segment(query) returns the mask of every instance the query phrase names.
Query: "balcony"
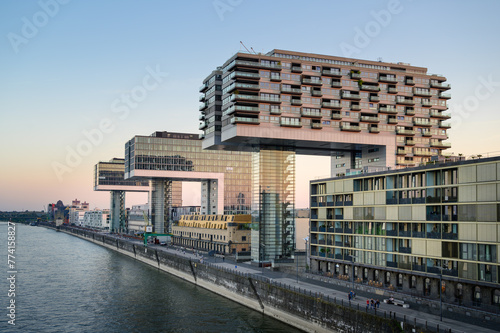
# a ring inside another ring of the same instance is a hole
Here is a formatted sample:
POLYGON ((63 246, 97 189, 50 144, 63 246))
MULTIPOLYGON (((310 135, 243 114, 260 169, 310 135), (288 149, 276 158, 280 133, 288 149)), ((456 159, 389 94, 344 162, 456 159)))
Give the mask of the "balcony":
POLYGON ((418 118, 414 118, 413 120, 413 124, 419 126, 431 127, 432 125, 429 121, 428 119, 418 118))
POLYGON ((323 95, 321 90, 312 90, 311 93, 312 97, 313 96, 321 97, 323 95))
POLYGON ((398 123, 398 119, 396 118, 388 118, 387 123, 390 124, 396 124, 398 123))
POLYGON ((441 122, 439 125, 440 128, 449 128, 452 126, 448 123, 441 122))
POLYGON ((451 95, 449 94, 442 93, 438 95, 439 98, 448 99, 452 98, 451 97, 451 95))
POLYGON ((411 116, 415 115, 415 110, 412 108, 408 108, 405 110, 405 114, 411 116))
POLYGON ((379 78, 379 82, 386 82, 393 83, 397 83, 397 78, 395 77, 383 75, 380 75, 379 78))
POLYGON ((199 96, 199 101, 201 102, 205 101, 205 95, 203 94, 199 96))
POLYGON ((260 123, 258 118, 239 117, 234 117, 232 118, 231 119, 231 124, 236 124, 240 123, 247 124, 253 124, 257 125, 260 123))
POLYGON ((431 82, 430 85, 433 88, 437 88, 447 90, 451 88, 450 84, 447 84, 439 82, 431 82))
POLYGON ((281 81, 281 77, 280 74, 276 73, 271 73, 270 78, 271 81, 281 81))
POLYGON ((361 131, 360 127, 356 125, 345 124, 341 124, 340 127, 340 129, 344 131, 359 132, 361 131))
POLYGON ((322 124, 319 122, 315 123, 317 122, 313 122, 312 124, 311 122, 311 128, 314 129, 322 129, 322 124))
POLYGON ((432 135, 432 133, 428 130, 424 130, 426 131, 422 131, 421 133, 423 137, 431 137, 432 135))
POLYGON ((413 105, 416 103, 412 100, 414 99, 404 98, 406 99, 401 98, 399 99, 397 99, 396 102, 398 104, 409 105, 413 105))
POLYGON ((421 104, 422 106, 427 107, 431 107, 433 105, 431 101, 423 100, 422 99, 421 104))
POLYGON ((294 94, 298 94, 298 95, 302 94, 302 90, 299 88, 282 87, 284 86, 281 87, 281 92, 285 93, 294 94))
POLYGON ((340 88, 342 87, 342 83, 339 81, 332 81, 331 86, 331 87, 336 88, 340 88))
POLYGON ((380 100, 379 96, 370 96, 370 101, 375 102, 379 102, 380 100))
MULTIPOLYGON (((301 124, 300 118, 280 118, 280 126, 287 127, 294 127, 298 128, 302 127, 302 122, 301 124)), ((310 217, 313 218, 314 220, 314 217, 310 217)))
POLYGON ((237 111, 245 112, 250 113, 259 113, 260 111, 261 110, 257 107, 254 107, 237 105, 233 105, 223 112, 223 115, 229 115, 237 111))
POLYGON ((437 110, 430 110, 430 116, 433 117, 438 118, 447 119, 451 118, 451 115, 449 113, 445 113, 441 111, 437 110))
POLYGON ((430 91, 422 90, 418 89, 414 89, 414 95, 418 96, 431 97, 432 95, 430 91))
POLYGON ((364 122, 377 123, 379 122, 379 118, 375 116, 361 116, 360 120, 364 122))
POLYGON ((302 82, 303 84, 316 85, 322 85, 322 80, 320 79, 314 79, 306 78, 302 78, 302 82))
POLYGON ((270 114, 275 115, 280 115, 281 113, 281 109, 279 108, 271 108, 270 110, 270 114))
POLYGON ((353 111, 360 111, 361 109, 360 105, 358 104, 351 104, 350 109, 353 111))
POLYGON ((326 108, 331 108, 338 109, 342 108, 342 107, 339 101, 333 101, 327 102, 323 101, 322 104, 323 107, 326 108))
POLYGON ((291 102, 292 105, 302 105, 302 103, 301 99, 292 99, 291 102))
POLYGON ((372 85, 368 85, 362 84, 360 88, 360 90, 372 91, 376 91, 376 92, 380 91, 380 88, 378 86, 372 85))
POLYGON ((388 87, 388 93, 396 93, 398 92, 397 88, 393 87, 388 87))
POLYGON ((328 76, 336 76, 334 77, 342 76, 342 74, 340 70, 336 69, 324 69, 322 72, 323 75, 328 76))
POLYGON ((208 107, 208 103, 206 102, 202 103, 199 107, 200 112, 202 110, 203 110, 208 107))
POLYGON ((431 142, 430 145, 431 147, 444 148, 451 148, 451 143, 444 142, 438 141, 433 141, 435 142, 431 142))
POLYGON ((292 72, 298 73, 302 73, 302 67, 300 66, 292 66, 291 69, 292 72))
POLYGON ((257 73, 244 72, 240 71, 236 71, 232 73, 231 72, 230 77, 231 79, 241 77, 241 78, 254 79, 260 79, 260 75, 257 73))
POLYGON ((369 130, 370 133, 380 133, 380 130, 376 127, 370 127, 369 130))
POLYGON ((206 83, 204 83, 204 84, 200 86, 199 91, 199 92, 203 92, 208 88, 208 84, 206 83))
POLYGON ((380 106, 379 108, 379 112, 382 113, 392 114, 396 114, 398 113, 396 109, 392 106, 380 106))
POLYGON ((354 100, 359 100, 361 99, 360 95, 356 93, 352 93, 348 91, 342 91, 342 98, 354 100))
POLYGON ((280 98, 273 98, 264 96, 250 95, 237 94, 233 94, 232 96, 231 94, 231 102, 242 100, 261 101, 275 103, 281 103, 281 102, 280 98))
POLYGON ((360 73, 352 72, 351 71, 350 76, 353 79, 361 79, 361 75, 360 73))
POLYGON ((415 83, 416 82, 412 79, 408 78, 406 80, 406 85, 414 85, 415 83))
POLYGON ((227 89, 228 92, 232 91, 236 89, 251 90, 259 90, 260 88, 260 86, 255 84, 251 84, 241 83, 236 82, 228 86, 227 89))
POLYGON ((429 151, 423 150, 418 150, 416 148, 413 154, 416 156, 425 156, 423 157, 431 156, 434 154, 429 151))
POLYGON ((400 165, 411 166, 415 165, 415 162, 412 160, 397 160, 397 164, 400 165))
POLYGON ((396 131, 397 134, 404 135, 415 135, 415 134, 414 130, 410 129, 404 129, 398 128, 396 131))
POLYGON ((415 145, 415 141, 411 139, 407 139, 405 142, 405 145, 410 146, 411 146, 415 145))
POLYGON ((411 149, 404 149, 398 148, 396 154, 399 155, 407 155, 412 153, 411 149))
POLYGON ((307 110, 303 108, 301 110, 301 115, 305 117, 321 118, 322 117, 322 113, 321 110, 307 110))
POLYGON ((332 120, 340 120, 344 117, 339 113, 332 113, 332 120))
POLYGON ((258 62, 247 61, 241 60, 235 60, 235 65, 252 67, 261 68, 281 69, 281 65, 268 63, 258 62))
POLYGON ((207 123, 204 121, 200 123, 199 126, 199 130, 202 130, 206 128, 207 127, 207 123))

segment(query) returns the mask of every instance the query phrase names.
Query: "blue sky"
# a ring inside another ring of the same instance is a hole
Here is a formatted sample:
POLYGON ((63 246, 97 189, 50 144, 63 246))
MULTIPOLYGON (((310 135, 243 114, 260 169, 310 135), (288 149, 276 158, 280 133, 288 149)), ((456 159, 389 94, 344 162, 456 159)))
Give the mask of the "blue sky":
MULTIPOLYGON (((253 0, 161 1, 1 1, 0 6, 0 110, 2 117, 0 128, 2 160, 0 178, 0 210, 41 209, 43 205, 61 199, 65 202, 75 198, 89 201, 92 207, 108 208, 108 194, 92 192, 93 165, 98 161, 123 156, 124 142, 137 134, 148 135, 156 130, 198 132, 198 89, 204 77, 241 48, 240 41, 258 52, 267 52, 275 48, 372 60, 409 63, 429 68, 429 72, 444 74, 452 85, 450 107, 454 127, 450 132, 451 152, 469 154, 499 151, 500 99, 500 24, 498 18, 500 1, 267 1, 253 0), (114 108, 124 94, 140 90, 150 70, 164 73, 160 80, 126 116, 121 118, 114 108), (103 120, 109 120, 111 128, 86 151, 86 155, 58 175, 53 166, 65 163, 69 151, 77 149, 86 138, 85 133, 98 129, 103 120)), ((329 160, 298 157, 297 174, 297 207, 307 206, 307 184, 311 178, 329 175, 329 160)), ((127 204, 144 202, 146 197, 130 195, 127 204)))

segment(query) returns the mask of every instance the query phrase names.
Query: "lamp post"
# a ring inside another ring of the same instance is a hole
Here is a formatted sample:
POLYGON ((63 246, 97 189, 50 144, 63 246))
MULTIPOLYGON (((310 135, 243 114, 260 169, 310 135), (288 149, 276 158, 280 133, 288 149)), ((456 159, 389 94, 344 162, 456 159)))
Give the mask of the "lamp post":
POLYGON ((439 285, 440 299, 440 321, 442 321, 442 271, 443 267, 441 265, 440 268, 440 281, 439 285))
POLYGON ((305 241, 305 267, 307 273, 308 261, 308 245, 307 247, 309 237, 306 237, 302 239, 305 241))

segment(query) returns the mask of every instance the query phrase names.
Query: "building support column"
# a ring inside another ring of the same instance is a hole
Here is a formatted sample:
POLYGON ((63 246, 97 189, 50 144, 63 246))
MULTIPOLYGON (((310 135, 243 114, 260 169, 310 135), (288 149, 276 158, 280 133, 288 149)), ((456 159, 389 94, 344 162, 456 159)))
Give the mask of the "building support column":
POLYGON ((282 258, 291 258, 295 247, 295 225, 294 216, 295 194, 295 151, 279 148, 272 149, 260 149, 252 154, 252 160, 252 210, 251 255, 253 261, 264 262, 282 258))
POLYGON ((115 191, 110 191, 110 232, 126 232, 125 199, 125 191, 113 190, 115 191))
POLYGON ((155 178, 150 181, 149 206, 150 204, 151 221, 150 221, 154 228, 154 232, 159 233, 171 232, 171 221, 170 216, 172 205, 172 181, 169 179, 161 179, 155 178))

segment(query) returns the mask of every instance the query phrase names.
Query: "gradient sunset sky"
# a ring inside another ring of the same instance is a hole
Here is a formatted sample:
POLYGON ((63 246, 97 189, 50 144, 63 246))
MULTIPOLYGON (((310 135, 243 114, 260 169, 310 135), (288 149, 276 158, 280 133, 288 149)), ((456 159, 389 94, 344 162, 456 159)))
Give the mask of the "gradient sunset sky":
MULTIPOLYGON (((249 0, 138 1, 59 1, 55 0, 23 1, 0 1, 0 148, 0 210, 39 210, 60 199, 66 204, 76 198, 90 202, 91 207, 109 208, 109 194, 92 191, 93 167, 97 162, 124 156, 124 143, 135 135, 148 135, 155 131, 189 132, 198 133, 198 88, 209 73, 242 48, 239 41, 259 52, 281 49, 391 62, 403 62, 428 68, 429 72, 445 75, 452 86, 450 106, 453 127, 450 131, 451 152, 469 155, 500 151, 500 1, 484 1, 271 1, 249 0), (117 112, 123 104, 122 96, 144 86, 144 79, 152 71, 160 72, 156 81, 147 81, 149 89, 141 102, 128 107, 129 113, 117 112), (101 127, 102 137, 94 136, 91 146, 85 133, 93 133, 101 127), (80 159, 68 157, 78 149, 86 153, 80 159)), ((308 181, 314 178, 329 176, 329 159, 298 156, 297 161, 297 207, 308 207, 308 181)), ((199 204, 199 189, 191 186, 185 189, 185 204, 199 204)), ((127 206, 147 202, 147 195, 128 195, 127 206)))

